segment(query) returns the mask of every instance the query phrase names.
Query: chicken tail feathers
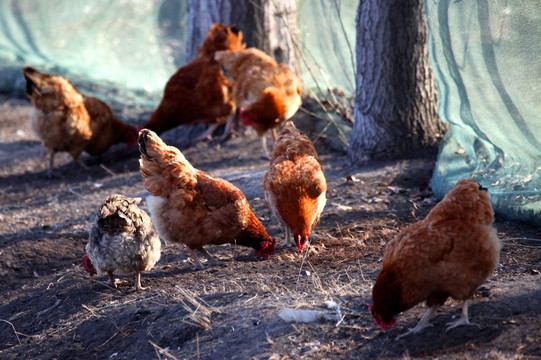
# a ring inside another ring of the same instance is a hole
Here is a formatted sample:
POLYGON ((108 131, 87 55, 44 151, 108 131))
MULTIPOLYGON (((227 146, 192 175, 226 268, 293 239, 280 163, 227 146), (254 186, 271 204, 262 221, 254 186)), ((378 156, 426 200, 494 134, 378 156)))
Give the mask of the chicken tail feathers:
POLYGON ((145 187, 152 195, 157 196, 166 197, 171 190, 181 188, 193 186, 197 182, 196 177, 196 171, 179 150, 174 147, 166 145, 157 134, 150 130, 146 129, 142 129, 139 133, 138 141, 139 149, 141 153, 140 166, 140 170, 144 180, 145 187))

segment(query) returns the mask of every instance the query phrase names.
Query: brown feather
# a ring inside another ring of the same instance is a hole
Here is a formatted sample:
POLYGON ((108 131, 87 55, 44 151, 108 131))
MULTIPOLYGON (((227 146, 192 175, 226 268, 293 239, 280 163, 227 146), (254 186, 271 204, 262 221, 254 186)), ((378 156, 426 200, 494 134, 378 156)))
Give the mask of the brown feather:
POLYGON ((165 87, 162 100, 150 119, 143 127, 160 134, 162 132, 183 124, 188 125, 199 123, 212 124, 225 122, 228 116, 234 112, 236 108, 234 103, 231 99, 231 93, 232 83, 224 76, 221 66, 214 58, 214 53, 219 50, 242 50, 246 46, 242 42, 242 33, 233 26, 229 27, 222 24, 214 24, 209 31, 208 36, 198 51, 198 55, 190 64, 180 67, 177 71, 168 81, 165 87))
POLYGON ((460 300, 468 300, 495 268, 498 262, 501 243, 493 226, 493 213, 488 194, 480 190, 476 180, 461 180, 430 212, 425 219, 412 224, 398 234, 387 244, 384 254, 382 268, 373 290, 373 313, 379 314, 386 323, 395 315, 425 301, 429 307, 443 304, 448 297, 460 300))
POLYGON ((141 153, 140 165, 145 187, 152 195, 147 200, 151 215, 161 237, 170 243, 182 243, 192 249, 197 249, 205 245, 231 243, 252 247, 257 251, 274 245, 274 240, 269 236, 261 223, 253 213, 243 193, 231 183, 194 168, 179 150, 166 144, 152 131, 145 129, 140 131, 139 142, 141 153))
POLYGON ((32 126, 46 148, 52 153, 64 151, 69 152, 73 159, 77 160, 83 151, 96 155, 102 154, 113 145, 122 142, 128 143, 136 139, 137 131, 134 127, 115 118, 109 106, 97 98, 83 95, 64 77, 42 73, 31 67, 27 66, 22 69, 27 82, 26 91, 35 108, 32 120, 32 126))
POLYGON ((296 240, 300 235, 304 242, 300 245, 298 244, 300 250, 317 224, 326 202, 326 193, 327 187, 325 175, 315 149, 311 141, 291 123, 287 123, 277 139, 271 157, 269 168, 264 176, 262 184, 266 202, 274 216, 283 224, 291 229, 296 240))
POLYGON ((288 66, 282 63, 278 63, 264 52, 255 48, 250 48, 240 51, 220 51, 216 53, 215 57, 228 71, 233 83, 233 92, 232 96, 238 108, 243 110, 248 116, 253 116, 255 122, 254 126, 259 136, 263 136, 267 130, 278 128, 294 115, 302 103, 301 96, 303 89, 301 80, 288 66))

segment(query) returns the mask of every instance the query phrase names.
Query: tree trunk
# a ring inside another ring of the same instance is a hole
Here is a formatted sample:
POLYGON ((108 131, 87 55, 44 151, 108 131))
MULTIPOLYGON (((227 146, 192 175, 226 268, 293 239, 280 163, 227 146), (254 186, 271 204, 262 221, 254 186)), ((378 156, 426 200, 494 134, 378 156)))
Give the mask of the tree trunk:
POLYGON ((299 50, 294 43, 298 38, 298 15, 297 0, 275 0, 271 1, 261 0, 188 0, 188 36, 186 56, 187 63, 196 57, 198 48, 206 37, 210 28, 213 23, 223 23, 227 25, 236 25, 243 33, 243 37, 248 47, 256 47, 266 52, 278 61, 288 64, 296 73, 300 74, 299 50))
POLYGON ((301 75, 299 44, 298 14, 297 1, 287 0, 275 0, 271 1, 263 0, 259 0, 251 3, 257 3, 253 5, 254 9, 255 26, 246 40, 249 45, 259 48, 271 56, 276 60, 286 64, 297 74, 301 75))
POLYGON ((444 131, 444 126, 439 120, 437 112, 437 94, 428 58, 426 21, 424 17, 422 0, 394 0, 390 1, 368 0, 361 0, 358 8, 356 21, 357 31, 357 83, 354 108, 354 125, 351 142, 346 162, 346 167, 357 166, 370 159, 384 159, 407 158, 420 155, 430 147, 434 148, 444 131))

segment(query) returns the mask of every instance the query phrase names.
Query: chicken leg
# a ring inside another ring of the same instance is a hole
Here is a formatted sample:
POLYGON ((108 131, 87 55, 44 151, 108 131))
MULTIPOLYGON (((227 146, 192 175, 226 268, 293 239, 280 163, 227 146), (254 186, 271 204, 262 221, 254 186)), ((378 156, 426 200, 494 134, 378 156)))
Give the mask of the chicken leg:
MULTIPOLYGON (((195 248, 207 259, 210 264, 215 265, 219 264, 221 263, 217 260, 211 255, 202 247, 195 248)), ((192 249, 188 247, 188 250, 194 261, 196 269, 204 269, 204 267, 200 261, 194 249, 192 249)))
POLYGON ((202 247, 197 248, 197 249, 208 261, 211 265, 217 265, 221 264, 221 262, 215 258, 202 247))
POLYGON ((117 284, 119 281, 119 280, 114 278, 114 276, 113 271, 107 271, 107 273, 110 279, 109 284, 115 288, 117 288, 117 284))
POLYGON ((237 114, 230 114, 227 118, 224 133, 217 139, 218 143, 222 143, 228 139, 231 135, 238 134, 238 116, 235 115, 237 114), (237 119, 237 125, 235 125, 235 119, 237 119))
POLYGON ((436 305, 436 306, 431 307, 427 310, 422 318, 417 324, 414 328, 410 329, 405 333, 397 337, 397 339, 400 339, 407 336, 411 334, 417 334, 422 330, 427 327, 429 327, 433 325, 429 323, 430 316, 431 317, 436 310, 440 307, 440 305, 436 305))
POLYGON ((195 264, 195 268, 198 269, 204 269, 204 267, 200 261, 195 251, 195 250, 192 249, 188 247, 187 248, 190 254, 193 259, 195 264))
POLYGON ((286 247, 290 247, 293 245, 293 241, 291 232, 289 227, 286 224, 285 228, 286 232, 285 241, 285 245, 286 247))
POLYGON ((463 304, 461 316, 458 320, 451 322, 447 324, 448 326, 446 330, 446 332, 447 332, 453 328, 463 325, 476 325, 472 323, 470 323, 468 315, 468 302, 467 300, 463 302, 463 304))
POLYGON ((208 126, 208 129, 202 134, 198 137, 197 136, 196 141, 202 141, 206 140, 211 141, 213 140, 213 136, 212 136, 214 132, 219 126, 220 125, 219 123, 215 123, 208 126))
POLYGON ((146 290, 149 288, 147 287, 142 287, 141 284, 141 273, 140 271, 136 271, 136 277, 135 286, 135 290, 137 291, 142 290, 140 291, 146 290))
POLYGON ((54 164, 54 157, 56 152, 53 150, 50 151, 49 160, 49 166, 47 171, 47 175, 50 180, 52 177, 52 171, 54 164))
POLYGON ((269 154, 269 150, 268 152, 267 145, 266 134, 263 134, 261 137, 261 143, 262 149, 261 158, 265 160, 269 160, 270 159, 269 154))

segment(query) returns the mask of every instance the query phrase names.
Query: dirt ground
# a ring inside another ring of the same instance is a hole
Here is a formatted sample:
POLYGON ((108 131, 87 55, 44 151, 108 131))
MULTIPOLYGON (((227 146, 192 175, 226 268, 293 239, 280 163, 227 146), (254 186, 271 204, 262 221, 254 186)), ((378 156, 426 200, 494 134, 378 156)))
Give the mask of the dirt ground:
POLYGON ((188 254, 171 245, 164 246, 161 259, 152 270, 142 274, 142 284, 151 288, 143 292, 133 292, 134 276, 124 276, 118 290, 102 284, 105 278, 90 278, 80 265, 89 230, 99 206, 109 194, 119 193, 132 197, 146 197, 138 166, 138 150, 120 145, 111 149, 100 159, 83 156, 90 169, 83 170, 65 154, 57 155, 53 180, 46 177, 45 151, 29 127, 30 104, 27 100, 0 97, 0 359, 152 359, 350 359, 389 358, 488 359, 541 358, 541 229, 496 217, 496 227, 504 244, 498 269, 476 293, 470 305, 470 320, 476 324, 445 332, 445 323, 460 315, 460 304, 449 300, 432 320, 433 326, 418 335, 397 340, 397 336, 416 324, 426 309, 420 305, 398 317, 396 326, 385 332, 375 324, 367 309, 371 299, 371 289, 378 273, 385 244, 400 230, 417 219, 423 218, 437 201, 431 193, 429 182, 435 159, 433 155, 417 160, 371 163, 346 177, 342 172, 343 154, 327 150, 317 142, 328 179, 328 201, 310 250, 300 255, 296 249, 283 247, 283 231, 264 204, 260 181, 269 162, 259 159, 260 143, 253 133, 233 138, 220 146, 199 143, 188 147, 175 142, 177 130, 163 136, 167 143, 179 146, 194 166, 227 179, 244 191, 254 211, 278 243, 275 253, 267 260, 258 260, 251 249, 233 246, 209 247, 209 251, 224 263, 196 271, 188 254), (311 323, 288 323, 278 316, 283 309, 318 309, 324 318, 311 323))

